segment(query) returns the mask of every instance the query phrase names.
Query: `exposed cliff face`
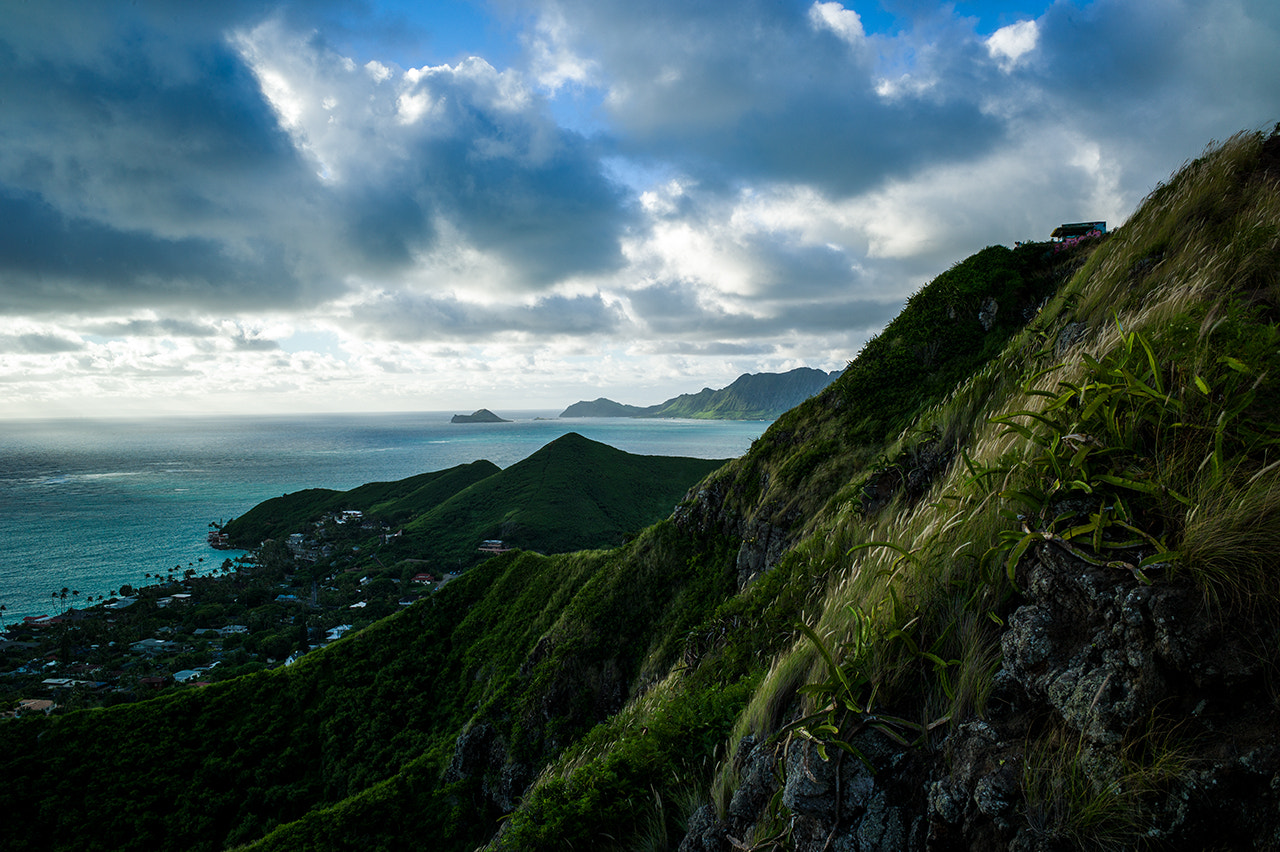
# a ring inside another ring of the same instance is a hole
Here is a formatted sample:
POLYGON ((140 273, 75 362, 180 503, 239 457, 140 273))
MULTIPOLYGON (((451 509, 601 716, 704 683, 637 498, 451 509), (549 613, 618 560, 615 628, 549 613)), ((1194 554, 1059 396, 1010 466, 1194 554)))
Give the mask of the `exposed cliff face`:
POLYGON ((1276 625, 1269 614, 1214 609, 1188 584, 1152 587, 1125 571, 1089 564, 1049 544, 1041 546, 1022 574, 1027 594, 1001 636, 1003 658, 986 718, 937 729, 926 741, 906 747, 867 725, 849 737, 866 762, 840 751, 823 759, 810 741, 786 736, 759 742, 752 736, 738 747, 737 788, 722 819, 708 805, 696 814, 680 847, 683 852, 729 852, 749 837, 762 837, 779 818, 772 801, 780 775, 789 836, 797 852, 825 850, 1048 850, 1074 848, 1129 848, 1142 841, 1169 848, 1277 848, 1280 844, 1280 745, 1275 735, 1280 720, 1271 684, 1280 667, 1276 625), (1090 809, 1100 798, 1113 808, 1106 822, 1091 822, 1090 809), (1124 742, 1137 731, 1142 733, 1142 754, 1124 742))

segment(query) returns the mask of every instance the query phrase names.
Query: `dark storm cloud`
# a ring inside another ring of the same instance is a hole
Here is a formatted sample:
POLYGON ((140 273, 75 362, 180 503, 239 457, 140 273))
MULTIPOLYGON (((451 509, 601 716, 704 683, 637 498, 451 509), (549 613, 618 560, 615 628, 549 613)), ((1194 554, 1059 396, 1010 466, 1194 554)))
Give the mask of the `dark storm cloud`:
POLYGON ((184 305, 220 309, 261 307, 293 299, 302 286, 285 262, 281 246, 264 240, 233 248, 205 238, 167 239, 140 232, 123 232, 90 220, 65 218, 43 201, 32 197, 16 197, 0 192, 0 221, 7 223, 0 230, 0 292, 10 313, 86 312, 105 309, 184 305))
POLYGON ((620 312, 597 295, 570 297, 555 295, 540 298, 530 305, 500 305, 483 306, 454 299, 407 292, 386 292, 352 309, 352 318, 368 336, 404 342, 462 340, 472 342, 483 342, 510 332, 575 336, 609 332, 616 329, 622 320, 620 312))
MULTIPOLYGON (((305 193, 303 165, 259 94, 254 80, 219 35, 177 25, 162 33, 122 11, 124 17, 100 22, 102 31, 86 35, 83 20, 69 24, 67 38, 80 49, 68 51, 61 41, 32 42, 20 38, 42 22, 27 19, 0 33, 0 181, 0 290, 9 309, 32 313, 99 308, 168 305, 257 307, 290 304, 334 289, 324 275, 308 275, 304 284, 293 257, 299 251, 271 233, 281 196, 296 200, 305 193)), ((44 15, 74 14, 53 4, 41 4, 44 15)))
POLYGON ((493 108, 484 102, 491 96, 466 74, 433 74, 428 88, 438 107, 430 122, 449 126, 447 138, 426 132, 411 142, 397 186, 403 188, 386 199, 406 212, 405 221, 417 221, 426 232, 425 219, 417 217, 423 203, 458 230, 477 249, 503 257, 531 288, 540 288, 572 275, 612 271, 623 264, 618 237, 632 221, 624 191, 602 174, 597 150, 581 135, 553 126, 541 111, 521 112, 493 108))
POLYGON ((903 303, 899 300, 882 301, 838 296, 806 301, 753 303, 753 313, 732 310, 699 293, 696 287, 684 282, 663 282, 629 292, 628 297, 636 317, 654 335, 709 343, 745 340, 780 340, 791 334, 861 334, 886 322, 899 312, 903 303))
POLYGON ((779 240, 760 239, 753 242, 751 254, 756 276, 761 282, 758 289, 762 296, 792 300, 803 300, 851 289, 857 284, 848 255, 843 251, 827 246, 805 246, 779 240))
POLYGON ((1005 136, 1001 121, 983 112, 971 60, 982 50, 973 38, 956 52, 907 54, 900 69, 936 80, 923 94, 889 98, 877 94, 877 63, 873 54, 885 41, 847 40, 811 20, 809 4, 760 2, 662 3, 635 4, 621 0, 570 0, 558 4, 570 22, 572 46, 603 68, 601 84, 611 88, 606 105, 621 133, 617 142, 621 150, 682 163, 705 178, 805 182, 837 195, 853 195, 926 163, 966 159, 988 150, 1005 136))
POLYGON ((135 320, 92 323, 87 324, 80 329, 82 332, 111 338, 128 337, 152 338, 159 337, 214 337, 220 333, 218 329, 207 323, 170 319, 144 320, 135 320))
POLYGON ((82 342, 53 334, 38 333, 11 335, 0 335, 0 353, 48 355, 79 351, 85 347, 82 342))
POLYGON ((497 70, 478 56, 450 65, 408 69, 373 62, 361 67, 317 37, 302 39, 273 20, 234 36, 245 62, 253 69, 303 155, 320 175, 353 253, 352 273, 385 275, 430 260, 433 252, 475 251, 506 266, 503 286, 533 292, 572 276, 616 271, 624 262, 618 239, 633 222, 629 193, 604 175, 598 144, 555 123, 545 99, 529 88, 520 72, 497 70))
POLYGON ((1041 115, 1068 117, 1073 125, 1103 141, 1113 156, 1125 156, 1126 190, 1138 193, 1151 188, 1151 169, 1162 179, 1214 139, 1222 139, 1237 131, 1270 126, 1280 117, 1280 75, 1275 72, 1276 49, 1280 39, 1280 4, 1267 0, 1220 2, 1180 0, 1146 3, 1100 0, 1090 4, 1059 2, 1049 8, 1039 22, 1039 43, 1033 61, 1018 69, 1016 83, 1042 91, 1041 115))
POLYGON ((598 161, 588 153, 582 139, 565 132, 558 141, 557 153, 547 161, 531 166, 505 159, 477 163, 461 146, 432 151, 440 178, 433 185, 443 212, 480 248, 498 253, 521 270, 522 276, 535 286, 545 286, 572 275, 607 272, 621 267, 623 260, 618 238, 630 220, 621 190, 601 176, 598 161))
MULTIPOLYGON (((277 58, 294 51, 298 76, 290 81, 305 95, 327 93, 305 88, 327 73, 368 77, 315 34, 300 38, 329 12, 312 5, 142 3, 138 4, 32 4, 21 8, 0 34, 0 216, 17 226, 0 235, 0 294, 7 310, 28 313, 142 307, 238 310, 310 307, 342 293, 349 275, 394 280, 440 244, 439 227, 506 263, 508 285, 535 290, 573 275, 617 269, 623 262, 617 238, 631 221, 625 193, 601 174, 598 153, 581 135, 558 128, 537 96, 516 107, 496 102, 483 77, 444 67, 431 74, 429 93, 447 114, 419 133, 396 132, 396 92, 385 84, 372 113, 345 115, 353 129, 344 152, 355 165, 343 182, 327 183, 318 176, 308 137, 321 129, 291 127, 263 93, 263 84, 241 51, 236 36, 267 18, 293 38, 272 48, 277 58)), ((359 92, 343 106, 374 100, 371 92, 359 92)))

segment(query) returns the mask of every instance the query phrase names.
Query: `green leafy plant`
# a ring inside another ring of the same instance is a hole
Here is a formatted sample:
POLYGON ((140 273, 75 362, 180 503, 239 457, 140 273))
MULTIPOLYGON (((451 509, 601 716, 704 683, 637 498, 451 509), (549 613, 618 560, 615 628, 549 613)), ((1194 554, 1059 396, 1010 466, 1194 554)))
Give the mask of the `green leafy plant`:
POLYGON ((1017 528, 1003 532, 994 552, 1001 555, 1011 581, 1022 557, 1033 544, 1049 542, 1090 563, 1130 570, 1146 583, 1149 567, 1172 562, 1179 556, 1168 544, 1160 520, 1169 516, 1170 504, 1189 505, 1189 499, 1171 486, 1159 463, 1174 429, 1182 424, 1185 404, 1167 386, 1166 373, 1145 336, 1121 329, 1122 345, 1100 361, 1084 354, 1085 376, 1080 382, 1060 381, 1055 391, 1038 390, 1034 383, 1062 365, 1039 373, 1024 383, 1024 394, 1047 399, 1040 411, 1020 410, 992 419, 1036 448, 1020 465, 1023 487, 1003 490, 1000 496, 1028 512, 1014 515, 1017 528))

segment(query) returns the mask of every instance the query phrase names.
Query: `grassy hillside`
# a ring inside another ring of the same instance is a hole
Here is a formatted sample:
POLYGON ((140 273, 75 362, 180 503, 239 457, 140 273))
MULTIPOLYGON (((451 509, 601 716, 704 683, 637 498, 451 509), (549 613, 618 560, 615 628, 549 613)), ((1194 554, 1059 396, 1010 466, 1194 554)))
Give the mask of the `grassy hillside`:
POLYGON ((569 432, 504 471, 486 460, 386 483, 370 483, 345 492, 313 488, 265 501, 223 527, 233 543, 247 547, 294 532, 309 532, 313 524, 329 513, 350 509, 362 510, 368 519, 402 530, 404 535, 378 551, 384 560, 411 558, 452 570, 479 562, 478 542, 500 538, 510 547, 550 553, 617 545, 670 512, 692 484, 725 462, 721 460, 633 455, 569 432))
POLYGON ((465 488, 500 471, 492 462, 481 460, 442 471, 430 472, 391 482, 369 483, 347 491, 324 489, 308 489, 265 501, 224 525, 223 530, 235 546, 251 548, 267 539, 278 538, 302 530, 329 513, 351 509, 363 511, 372 518, 398 525, 429 510, 465 488))
POLYGON ((617 545, 655 520, 667 515, 692 484, 725 462, 721 460, 633 455, 569 432, 523 460, 466 487, 404 524, 404 536, 387 550, 392 556, 416 554, 445 565, 474 563, 477 543, 486 539, 501 539, 509 546, 546 553, 617 545))
MULTIPOLYGON (((746 454, 702 480, 672 515, 614 550, 494 558, 426 600, 290 667, 126 707, 0 724, 0 773, 0 812, 32 815, 6 824, 6 842, 29 848, 265 849, 442 848, 548 849, 795 848, 1259 848, 1280 832, 1275 736, 1280 729, 1280 590, 1273 564, 1280 533, 1280 393, 1280 138, 1245 133, 1188 164, 1111 235, 1060 250, 1045 243, 986 248, 929 283, 830 387, 780 418, 746 454)), ((437 529, 466 524, 501 494, 534 494, 556 471, 533 462, 494 492, 482 480, 437 529)), ((495 522, 522 523, 514 501, 495 522)), ((559 512, 590 514, 566 495, 559 512)))

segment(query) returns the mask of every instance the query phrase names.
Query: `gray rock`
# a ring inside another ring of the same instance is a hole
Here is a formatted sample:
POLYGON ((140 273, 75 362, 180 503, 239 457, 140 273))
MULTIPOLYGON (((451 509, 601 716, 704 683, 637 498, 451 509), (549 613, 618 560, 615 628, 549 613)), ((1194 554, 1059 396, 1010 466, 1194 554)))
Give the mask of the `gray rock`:
POLYGON ((989 332, 994 325, 999 310, 999 306, 997 301, 993 296, 989 296, 984 299, 978 314, 978 319, 984 330, 989 332))
POLYGON ((1072 322, 1066 324, 1059 333, 1054 346, 1054 357, 1060 358, 1087 332, 1088 326, 1083 322, 1072 322))
POLYGON ((731 848, 726 836, 725 826, 717 820, 714 809, 708 804, 699 807, 690 817, 685 836, 678 847, 678 852, 727 852, 731 848))

